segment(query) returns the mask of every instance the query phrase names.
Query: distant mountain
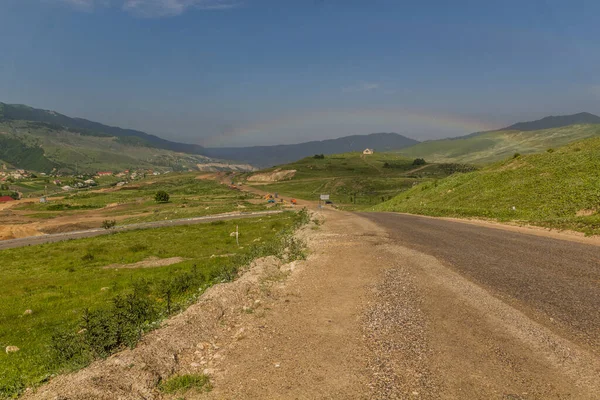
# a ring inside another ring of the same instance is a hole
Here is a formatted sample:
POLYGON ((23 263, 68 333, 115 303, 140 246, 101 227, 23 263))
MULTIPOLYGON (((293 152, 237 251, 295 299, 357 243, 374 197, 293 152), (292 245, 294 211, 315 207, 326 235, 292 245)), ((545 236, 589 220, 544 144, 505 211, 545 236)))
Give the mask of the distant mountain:
POLYGON ((193 154, 203 154, 203 147, 199 145, 174 142, 140 131, 110 126, 80 118, 73 118, 53 111, 33 108, 25 105, 11 104, 0 103, 0 121, 15 120, 31 121, 49 124, 54 128, 60 128, 77 133, 88 136, 125 138, 131 142, 136 142, 151 147, 184 153, 193 154))
POLYGON ((204 155, 212 157, 248 163, 258 167, 265 167, 289 163, 314 154, 334 154, 364 150, 366 148, 370 148, 376 151, 386 151, 399 150, 420 142, 396 133, 374 133, 366 135, 356 135, 320 141, 312 141, 303 143, 286 145, 222 148, 204 148, 204 155))
POLYGON ((600 124, 600 117, 590 113, 583 112, 577 114, 558 116, 549 116, 538 120, 526 122, 520 122, 500 130, 534 131, 537 130, 557 128, 579 124, 600 124))

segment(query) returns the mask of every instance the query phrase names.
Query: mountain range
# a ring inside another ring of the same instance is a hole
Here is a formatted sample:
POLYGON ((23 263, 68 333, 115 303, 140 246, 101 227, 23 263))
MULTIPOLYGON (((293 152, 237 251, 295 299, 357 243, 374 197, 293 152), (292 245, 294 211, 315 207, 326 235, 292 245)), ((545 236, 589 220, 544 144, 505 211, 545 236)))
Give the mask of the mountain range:
POLYGON ((396 133, 378 133, 348 136, 339 138, 285 145, 215 148, 208 148, 198 145, 175 142, 137 130, 110 126, 80 118, 73 118, 53 111, 38 109, 29 106, 0 103, 0 160, 12 166, 39 171, 59 170, 72 171, 93 171, 101 169, 113 170, 141 167, 162 167, 176 169, 202 168, 202 163, 222 169, 248 169, 251 165, 259 168, 288 163, 315 154, 331 154, 356 151, 371 148, 377 151, 397 151, 409 157, 424 157, 432 161, 453 161, 481 163, 493 161, 507 156, 512 152, 530 153, 542 150, 546 147, 565 144, 579 139, 600 135, 600 117, 586 112, 571 115, 546 117, 536 121, 520 122, 496 131, 479 132, 455 138, 421 142, 396 133))

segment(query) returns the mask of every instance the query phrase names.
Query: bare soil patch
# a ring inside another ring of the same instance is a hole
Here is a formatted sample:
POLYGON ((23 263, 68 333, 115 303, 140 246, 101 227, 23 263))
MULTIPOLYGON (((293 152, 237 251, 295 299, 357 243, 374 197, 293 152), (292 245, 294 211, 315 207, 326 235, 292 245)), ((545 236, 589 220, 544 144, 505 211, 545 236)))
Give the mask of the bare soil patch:
POLYGON ((149 257, 146 259, 135 263, 125 264, 113 264, 102 267, 105 269, 128 269, 149 268, 153 268, 171 265, 185 261, 187 259, 180 257, 163 258, 153 257, 149 257))

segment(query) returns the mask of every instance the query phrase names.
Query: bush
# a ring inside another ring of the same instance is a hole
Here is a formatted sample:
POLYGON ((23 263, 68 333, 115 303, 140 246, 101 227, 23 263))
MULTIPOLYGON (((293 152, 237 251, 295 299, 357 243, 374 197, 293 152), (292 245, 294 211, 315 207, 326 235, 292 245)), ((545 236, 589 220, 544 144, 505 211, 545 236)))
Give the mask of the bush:
POLYGON ((160 190, 155 195, 155 201, 158 203, 165 203, 169 202, 170 197, 168 193, 166 191, 160 190))
POLYGON ((315 159, 325 159, 325 158, 324 154, 316 154, 312 157, 315 159))
POLYGON ((417 166, 421 165, 425 165, 427 164, 425 160, 422 158, 417 158, 413 161, 412 165, 417 166))
POLYGON ((519 153, 515 153, 513 156, 514 159, 518 158, 522 155, 519 153))
POLYGON ((104 220, 102 223, 102 227, 107 230, 110 229, 114 228, 116 225, 116 220, 104 220))

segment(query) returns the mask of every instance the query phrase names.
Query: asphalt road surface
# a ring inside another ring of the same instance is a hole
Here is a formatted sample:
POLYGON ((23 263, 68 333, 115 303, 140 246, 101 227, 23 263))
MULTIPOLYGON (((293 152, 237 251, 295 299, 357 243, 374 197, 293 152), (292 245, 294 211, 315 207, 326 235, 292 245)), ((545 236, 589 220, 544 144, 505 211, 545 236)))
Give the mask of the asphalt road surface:
POLYGON ((557 332, 562 336, 587 348, 596 354, 600 354, 600 247, 497 229, 450 221, 395 213, 360 213, 365 217, 387 229, 391 240, 395 243, 435 257, 448 267, 524 313, 533 320, 557 332))
POLYGON ((0 241, 0 250, 27 246, 61 241, 73 239, 78 239, 98 236, 116 232, 139 229, 144 229, 205 223, 221 220, 225 220, 256 217, 263 215, 276 214, 284 211, 264 211, 260 212, 225 214, 188 218, 132 224, 119 226, 111 230, 100 228, 86 230, 36 236, 0 241))

